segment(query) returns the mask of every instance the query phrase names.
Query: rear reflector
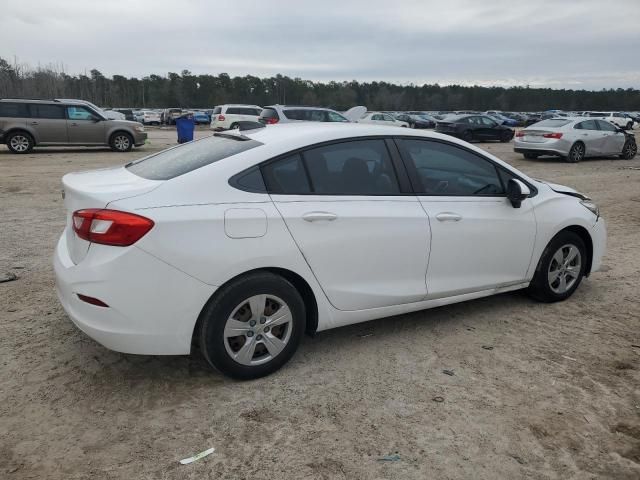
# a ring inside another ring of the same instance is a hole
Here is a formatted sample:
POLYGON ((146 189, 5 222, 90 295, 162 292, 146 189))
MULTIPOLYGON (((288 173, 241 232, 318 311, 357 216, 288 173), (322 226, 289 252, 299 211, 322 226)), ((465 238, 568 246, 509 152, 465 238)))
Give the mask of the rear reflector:
POLYGON ((553 132, 555 133, 548 133, 541 135, 545 138, 549 138, 558 139, 562 138, 563 134, 558 132, 553 132))
POLYGON ((93 243, 115 246, 129 246, 135 243, 153 228, 154 222, 147 218, 130 213, 115 210, 103 209, 86 209, 73 212, 73 228, 78 237, 93 243))
POLYGON ((279 118, 269 117, 265 118, 264 119, 266 123, 267 124, 275 124, 279 122, 279 118))
POLYGON ((96 298, 84 295, 77 293, 78 298, 83 301, 90 304, 101 307, 105 307, 108 308, 108 305, 100 300, 96 298))

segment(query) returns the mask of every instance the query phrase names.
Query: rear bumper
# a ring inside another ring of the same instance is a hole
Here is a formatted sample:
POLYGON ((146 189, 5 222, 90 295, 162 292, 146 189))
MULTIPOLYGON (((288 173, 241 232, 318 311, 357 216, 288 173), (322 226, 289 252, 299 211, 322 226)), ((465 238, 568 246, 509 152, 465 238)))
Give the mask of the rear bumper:
POLYGON ((135 247, 111 247, 92 244, 85 258, 75 266, 69 256, 64 232, 57 245, 54 256, 54 267, 58 297, 67 315, 80 330, 107 348, 124 353, 161 355, 186 354, 190 352, 192 334, 199 313, 215 289, 189 276, 135 247), (99 299, 110 307, 95 306, 78 299, 78 293, 99 299))
POLYGON ((524 142, 516 137, 514 144, 514 151, 517 153, 529 153, 539 155, 567 156, 571 147, 571 143, 563 139, 547 141, 538 143, 530 142, 524 142))

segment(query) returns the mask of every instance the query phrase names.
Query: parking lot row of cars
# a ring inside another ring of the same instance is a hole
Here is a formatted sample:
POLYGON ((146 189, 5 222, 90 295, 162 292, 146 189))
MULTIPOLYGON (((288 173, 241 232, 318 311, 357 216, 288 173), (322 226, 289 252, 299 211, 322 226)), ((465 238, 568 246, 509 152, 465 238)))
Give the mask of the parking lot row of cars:
POLYGON ((572 112, 552 111, 528 115, 497 111, 477 112, 472 111, 438 112, 411 111, 401 112, 368 111, 362 106, 354 107, 345 112, 318 107, 275 105, 263 107, 256 105, 234 104, 221 105, 209 110, 184 110, 176 108, 138 111, 127 109, 103 110, 87 101, 67 99, 38 100, 4 99, 0 101, 0 139, 15 153, 26 153, 35 146, 70 145, 95 146, 107 145, 116 151, 126 151, 145 142, 144 124, 172 124, 185 114, 191 116, 195 123, 208 124, 215 131, 239 129, 246 130, 269 125, 304 121, 325 122, 361 123, 419 129, 433 128, 436 132, 457 137, 466 141, 492 141, 509 142, 516 136, 515 150, 530 159, 548 155, 559 156, 575 163, 589 156, 614 155, 629 159, 636 155, 637 149, 634 135, 628 132, 635 124, 638 117, 631 113, 613 112, 572 112), (516 134, 514 127, 526 126, 516 134), (124 115, 124 120, 113 115, 124 115))

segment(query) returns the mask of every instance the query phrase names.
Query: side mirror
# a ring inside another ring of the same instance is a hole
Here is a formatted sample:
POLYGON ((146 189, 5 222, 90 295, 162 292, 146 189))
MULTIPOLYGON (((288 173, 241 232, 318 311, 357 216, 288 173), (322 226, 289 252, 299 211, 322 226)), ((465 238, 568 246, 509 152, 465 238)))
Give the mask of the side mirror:
POLYGON ((526 199, 530 194, 531 192, 528 186, 521 181, 516 179, 510 179, 507 186, 507 198, 511 201, 513 208, 520 208, 522 201, 526 199))

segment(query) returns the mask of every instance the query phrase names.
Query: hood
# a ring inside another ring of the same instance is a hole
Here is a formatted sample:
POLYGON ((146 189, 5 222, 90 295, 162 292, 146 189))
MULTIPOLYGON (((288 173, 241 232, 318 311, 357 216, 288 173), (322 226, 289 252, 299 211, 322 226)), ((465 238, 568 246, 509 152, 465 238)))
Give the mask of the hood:
POLYGON ((367 108, 363 106, 357 106, 350 109, 343 113, 343 116, 351 122, 355 122, 364 116, 367 111, 367 108))
POLYGON ((581 193, 570 187, 541 180, 536 179, 537 182, 544 184, 550 187, 555 192, 573 196, 582 200, 590 200, 589 197, 581 193))
POLYGON ((142 126, 139 122, 121 119, 110 119, 110 121, 117 124, 117 125, 124 126, 128 126, 132 128, 142 126))

